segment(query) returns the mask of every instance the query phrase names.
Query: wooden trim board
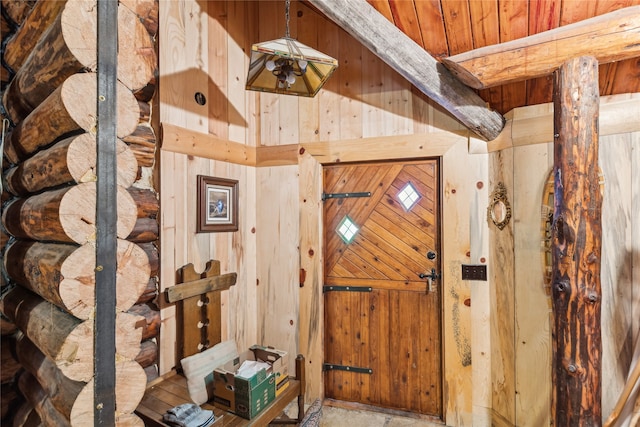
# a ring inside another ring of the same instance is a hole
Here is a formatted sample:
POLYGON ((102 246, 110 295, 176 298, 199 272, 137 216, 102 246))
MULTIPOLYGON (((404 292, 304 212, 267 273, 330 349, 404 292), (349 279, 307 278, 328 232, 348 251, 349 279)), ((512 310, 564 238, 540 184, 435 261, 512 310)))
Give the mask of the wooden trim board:
MULTIPOLYGON (((494 140, 487 143, 477 138, 470 138, 469 153, 478 154, 497 151, 512 147, 553 142, 553 107, 552 102, 533 106, 517 108, 506 114, 507 123, 502 133, 494 140)), ((600 137, 604 136, 625 133, 640 131, 640 93, 605 96, 600 98, 600 137)))

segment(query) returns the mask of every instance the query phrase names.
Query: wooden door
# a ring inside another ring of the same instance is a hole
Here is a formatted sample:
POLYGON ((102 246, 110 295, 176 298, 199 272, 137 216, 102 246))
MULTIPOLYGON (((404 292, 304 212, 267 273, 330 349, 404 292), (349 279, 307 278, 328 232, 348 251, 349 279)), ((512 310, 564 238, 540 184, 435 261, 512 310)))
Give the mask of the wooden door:
POLYGON ((441 417, 442 413, 440 279, 434 281, 430 290, 427 278, 420 278, 421 274, 439 273, 439 174, 438 159, 417 162, 338 165, 324 167, 325 315, 325 394, 328 398, 441 417), (401 199, 415 202, 405 209, 401 199))

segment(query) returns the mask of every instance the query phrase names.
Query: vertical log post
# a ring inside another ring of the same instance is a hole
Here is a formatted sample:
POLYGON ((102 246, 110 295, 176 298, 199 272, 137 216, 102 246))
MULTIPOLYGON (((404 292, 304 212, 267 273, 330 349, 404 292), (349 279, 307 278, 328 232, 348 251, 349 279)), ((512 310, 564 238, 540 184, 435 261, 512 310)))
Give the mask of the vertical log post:
POLYGON ((554 75, 554 184, 555 198, 552 249, 554 330, 553 351, 553 415, 556 426, 600 426, 602 422, 601 395, 601 286, 600 282, 602 230, 601 223, 602 198, 599 182, 598 153, 598 124, 599 108, 598 63, 594 57, 580 57, 566 62, 554 75))

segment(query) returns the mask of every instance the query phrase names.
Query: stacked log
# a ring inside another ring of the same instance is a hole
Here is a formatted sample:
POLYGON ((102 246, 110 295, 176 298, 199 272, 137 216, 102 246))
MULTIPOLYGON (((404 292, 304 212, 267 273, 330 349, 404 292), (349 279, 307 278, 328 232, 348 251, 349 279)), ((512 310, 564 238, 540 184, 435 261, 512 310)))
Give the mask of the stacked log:
MULTIPOLYGON (((55 364, 41 352, 29 339, 22 335, 18 340, 16 351, 18 356, 26 371, 38 380, 47 395, 53 408, 62 415, 65 420, 69 420, 69 425, 93 425, 93 391, 94 385, 92 380, 85 382, 72 380, 65 376, 55 364)), ((131 361, 120 361, 116 368, 116 387, 115 394, 118 411, 124 415, 133 412, 138 404, 141 395, 140 388, 145 386, 145 374, 141 365, 131 361), (129 384, 128 380, 135 380, 135 384, 129 384)))
MULTIPOLYGON (((40 151, 17 166, 8 170, 5 175, 7 190, 14 195, 23 196, 65 184, 89 182, 96 181, 96 159, 97 147, 95 135, 88 133, 84 133, 79 135, 63 139, 48 149, 40 151)), ((137 175, 138 164, 132 150, 121 140, 116 140, 117 172, 117 184, 125 188, 130 187, 134 182, 137 175)))
POLYGON ((4 63, 12 70, 18 70, 22 65, 27 57, 33 50, 41 35, 57 17, 59 13, 65 5, 65 1, 49 2, 44 1, 39 2, 3 1, 3 7, 8 3, 19 3, 24 7, 31 3, 30 7, 22 13, 22 18, 16 32, 12 36, 7 38, 4 57, 4 63))
MULTIPOLYGON (((84 243, 95 240, 96 198, 96 186, 93 182, 75 185, 34 195, 28 198, 17 198, 10 202, 4 210, 2 217, 3 226, 8 233, 17 238, 48 241, 84 243)), ((135 202, 127 191, 121 187, 117 188, 117 224, 116 228, 118 237, 124 239, 131 233, 137 218, 137 208, 135 202)))
MULTIPOLYGON (((17 286, 3 297, 3 311, 6 316, 15 323, 22 333, 28 337, 40 350, 55 363, 65 376, 73 380, 82 381, 87 381, 93 377, 93 320, 81 320, 45 300, 38 295, 19 286, 17 286)), ((122 360, 134 360, 139 353, 142 334, 142 327, 146 326, 146 320, 137 315, 121 312, 116 314, 116 325, 117 331, 115 352, 122 360)))
MULTIPOLYGON (((11 7, 14 14, 3 13, 2 19, 15 15, 10 27, 3 25, 3 113, 12 122, 3 149, 2 225, 0 229, 0 251, 3 257, 1 313, 2 339, 2 424, 20 426, 43 425, 92 425, 93 421, 95 268, 96 223, 97 29, 96 0, 30 1, 1 0, 4 11, 11 7)), ((156 58, 154 46, 158 20, 158 0, 122 0, 118 6, 118 81, 114 95, 117 99, 117 139, 114 143, 117 155, 117 199, 116 302, 116 426, 144 426, 141 420, 133 413, 143 395, 147 381, 157 377, 157 337, 161 318, 153 300, 157 299, 158 250, 158 199, 149 179, 156 156, 156 136, 151 124, 151 101, 155 91, 156 58)))
MULTIPOLYGON (((4 154, 10 162, 15 163, 23 161, 29 157, 36 151, 45 147, 59 138, 73 133, 88 132, 95 132, 97 112, 97 75, 93 73, 81 73, 70 76, 27 116, 17 124, 5 141, 4 154)), ((117 135, 121 138, 131 134, 136 128, 139 119, 140 111, 138 103, 132 93, 122 83, 118 83, 116 96, 117 100, 117 135)))
MULTIPOLYGON (((35 1, 2 0, 0 7, 3 13, 0 13, 0 36, 2 41, 9 40, 25 20, 34 6, 35 1)), ((2 64, 2 68, 0 68, 0 81, 3 88, 10 80, 12 75, 14 74, 13 69, 8 66, 3 59, 2 64)))
MULTIPOLYGON (((70 76, 84 70, 96 71, 97 65, 97 10, 95 1, 87 0, 68 0, 62 10, 44 33, 40 37, 31 54, 26 58, 7 88, 3 97, 4 105, 11 119, 16 123, 22 120, 70 76)), ((129 30, 118 34, 118 80, 131 90, 140 90, 152 79, 156 66, 156 59, 152 41, 138 17, 128 8, 123 6, 118 8, 118 26, 129 30), (143 37, 140 33, 145 33, 148 37, 143 37)), ((92 100, 96 98, 87 97, 92 100)))
MULTIPOLYGON (((83 320, 89 319, 94 310, 95 292, 95 247, 91 242, 81 246, 66 244, 16 240, 7 248, 5 258, 18 261, 11 263, 5 263, 6 272, 18 283, 36 293, 49 302, 83 320)), ((134 243, 124 240, 117 240, 116 307, 119 311, 127 311, 135 304, 146 288, 150 273, 149 261, 144 250, 134 243)))
MULTIPOLYGON (((2 380, 0 384, 0 425, 12 425, 12 417, 20 417, 20 425, 34 425, 37 416, 32 415, 36 412, 17 392, 16 371, 12 363, 9 370, 5 364, 11 361, 7 359, 13 349, 12 341, 14 341, 15 325, 11 324, 6 318, 0 316, 0 329, 2 342, 0 349, 2 353, 2 380)), ((1 0, 0 5, 0 39, 5 49, 7 41, 15 37, 16 30, 24 23, 34 5, 35 1, 12 0, 1 0)), ((6 55, 3 55, 0 68, 0 87, 5 88, 14 74, 14 70, 6 64, 6 55)), ((0 257, 4 257, 4 248, 10 237, 1 226, 0 229, 0 257)), ((0 271, 0 295, 8 284, 4 274, 0 271)), ((0 193, 0 203, 4 204, 11 196, 3 189, 0 193)), ((3 121, 3 134, 7 130, 3 121)), ((4 119, 4 114, 0 114, 0 119, 4 119)), ((38 426, 41 420, 37 419, 38 426)), ((45 3, 55 3, 53 2, 41 2, 45 3)))

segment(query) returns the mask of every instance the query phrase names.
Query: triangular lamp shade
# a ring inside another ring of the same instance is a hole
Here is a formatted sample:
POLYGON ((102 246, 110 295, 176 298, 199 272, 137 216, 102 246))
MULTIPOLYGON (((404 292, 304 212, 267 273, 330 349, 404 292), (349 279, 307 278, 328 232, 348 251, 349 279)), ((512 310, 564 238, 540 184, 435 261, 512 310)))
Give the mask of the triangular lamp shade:
POLYGON ((288 37, 252 45, 251 56, 246 85, 246 90, 251 90, 309 97, 314 97, 338 66, 338 61, 333 58, 288 37))

